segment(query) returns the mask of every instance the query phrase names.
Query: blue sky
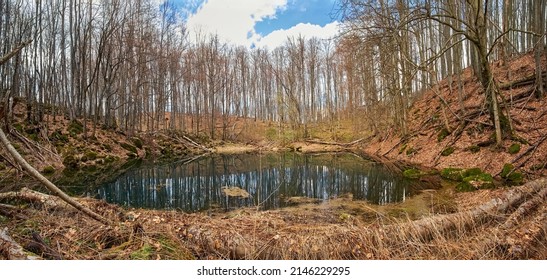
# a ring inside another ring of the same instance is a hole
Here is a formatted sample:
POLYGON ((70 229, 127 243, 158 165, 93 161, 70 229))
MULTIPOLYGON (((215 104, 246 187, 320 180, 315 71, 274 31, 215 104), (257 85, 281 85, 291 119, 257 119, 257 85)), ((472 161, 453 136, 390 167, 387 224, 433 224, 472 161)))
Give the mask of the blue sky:
POLYGON ((214 33, 218 34, 220 38, 230 43, 242 45, 249 47, 254 46, 260 46, 272 49, 284 42, 288 36, 294 36, 317 37, 325 39, 335 36, 338 30, 338 22, 332 18, 335 0, 170 0, 176 5, 187 13, 187 26, 190 32, 191 40, 199 34, 214 33))
POLYGON ((331 17, 333 7, 332 1, 324 0, 294 0, 288 2, 288 5, 286 9, 277 13, 275 19, 268 19, 257 23, 255 26, 258 33, 264 36, 275 30, 284 29, 288 29, 300 23, 308 23, 323 26, 333 21, 331 17))

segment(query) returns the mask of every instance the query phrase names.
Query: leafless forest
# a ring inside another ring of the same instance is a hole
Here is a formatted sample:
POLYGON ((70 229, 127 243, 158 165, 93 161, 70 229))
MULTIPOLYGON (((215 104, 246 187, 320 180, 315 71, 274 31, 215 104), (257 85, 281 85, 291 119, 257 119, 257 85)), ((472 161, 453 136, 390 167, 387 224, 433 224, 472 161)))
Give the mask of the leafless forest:
MULTIPOLYGON (((0 4, 0 52, 5 54, 18 47, 25 46, 18 55, 0 66, 0 94, 5 119, 10 122, 10 106, 22 99, 27 105, 26 119, 30 122, 43 121, 45 115, 62 115, 70 119, 78 118, 97 126, 115 127, 129 134, 164 129, 175 129, 204 134, 213 139, 229 140, 233 137, 232 122, 239 118, 248 118, 282 124, 297 132, 295 137, 306 138, 309 124, 321 123, 333 126, 341 120, 350 120, 359 129, 378 132, 392 125, 407 134, 408 107, 415 98, 444 78, 460 81, 461 70, 471 65, 484 90, 492 122, 495 126, 499 142, 504 131, 512 129, 502 108, 498 90, 489 63, 496 60, 504 61, 524 52, 535 51, 538 65, 546 44, 546 14, 545 1, 529 0, 522 1, 504 0, 492 1, 458 0, 443 1, 385 0, 340 0, 333 15, 342 19, 342 31, 338 37, 327 41, 304 37, 288 38, 285 45, 274 49, 250 48, 225 44, 214 35, 189 33, 173 5, 167 2, 158 7, 148 0, 123 1, 61 0, 44 1, 2 0, 0 4)), ((453 94, 460 96, 465 89, 461 82, 454 82, 453 94)), ((543 88, 539 85, 537 95, 543 94, 543 88)), ((84 134, 94 135, 95 129, 84 134)))

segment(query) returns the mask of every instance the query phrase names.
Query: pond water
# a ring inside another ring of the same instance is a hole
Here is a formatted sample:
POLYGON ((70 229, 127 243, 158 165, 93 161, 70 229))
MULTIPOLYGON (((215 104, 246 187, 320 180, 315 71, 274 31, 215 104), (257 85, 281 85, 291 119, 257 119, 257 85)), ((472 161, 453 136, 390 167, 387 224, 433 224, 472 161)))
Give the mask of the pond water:
POLYGON ((379 164, 374 163, 352 154, 320 154, 274 153, 264 154, 217 155, 200 158, 189 163, 153 164, 143 164, 129 170, 114 180, 103 184, 96 189, 96 196, 109 202, 132 207, 162 209, 178 209, 190 212, 203 211, 211 208, 228 210, 240 207, 258 207, 262 209, 272 209, 287 206, 291 197, 305 197, 323 201, 342 195, 352 194, 354 200, 364 200, 377 204, 384 204, 402 201, 414 192, 412 182, 390 172, 379 164), (251 195, 247 198, 225 197, 221 187, 237 187, 246 191, 251 195))

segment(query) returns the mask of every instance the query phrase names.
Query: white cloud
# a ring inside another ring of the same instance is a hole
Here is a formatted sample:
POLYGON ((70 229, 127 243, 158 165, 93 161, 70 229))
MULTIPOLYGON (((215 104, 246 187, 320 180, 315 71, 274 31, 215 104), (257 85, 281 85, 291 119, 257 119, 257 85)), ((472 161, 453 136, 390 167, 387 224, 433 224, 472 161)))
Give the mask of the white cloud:
POLYGON ((267 35, 257 40, 256 46, 261 47, 267 47, 270 49, 274 49, 275 47, 283 45, 286 41, 288 37, 298 37, 300 34, 303 37, 310 38, 315 37, 321 39, 329 39, 335 37, 339 32, 339 22, 336 21, 325 25, 326 26, 321 27, 321 26, 308 23, 301 23, 288 29, 283 29, 274 31, 267 35))
MULTIPOLYGON (((288 0, 207 0, 198 10, 195 14, 189 16, 187 23, 188 30, 203 35, 209 33, 218 34, 219 38, 230 43, 247 46, 260 39, 254 28, 255 24, 260 21, 267 18, 274 18, 277 11, 285 9, 288 0)), ((190 35, 190 40, 194 40, 195 36, 190 35)))

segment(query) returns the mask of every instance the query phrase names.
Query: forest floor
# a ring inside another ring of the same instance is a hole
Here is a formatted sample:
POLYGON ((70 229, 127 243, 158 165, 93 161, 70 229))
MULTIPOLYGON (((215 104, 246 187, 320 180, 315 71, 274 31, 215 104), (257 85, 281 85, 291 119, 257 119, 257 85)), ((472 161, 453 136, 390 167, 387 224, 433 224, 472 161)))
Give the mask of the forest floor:
MULTIPOLYGON (((495 63, 493 65, 494 74, 506 103, 503 107, 504 114, 510 113, 515 133, 505 137, 501 146, 494 145, 494 130, 490 122, 486 108, 484 95, 479 82, 468 67, 462 74, 463 91, 460 100, 458 96, 458 85, 456 77, 452 77, 452 83, 447 79, 440 82, 438 88, 427 91, 417 100, 409 110, 408 135, 404 137, 389 132, 378 136, 365 144, 364 149, 367 153, 393 160, 407 161, 419 165, 440 169, 450 167, 472 168, 477 167, 493 175, 500 174, 505 163, 511 163, 529 179, 547 177, 547 98, 535 98, 535 81, 529 79, 535 75, 534 57, 530 54, 515 58, 505 66, 495 63), (443 151, 454 151, 443 155, 443 151), (442 107, 443 99, 447 105, 442 107), (507 87, 512 82, 516 85, 507 87), (445 123, 451 127, 447 130, 445 123)), ((546 60, 543 56, 543 69, 547 68, 546 60)))
MULTIPOLYGON (((478 167, 498 178, 505 163, 512 163, 524 176, 527 184, 512 187, 506 186, 469 192, 455 192, 454 184, 445 182, 440 189, 428 190, 402 203, 384 206, 376 206, 345 196, 323 203, 302 199, 294 207, 265 211, 249 208, 229 212, 187 213, 183 212, 124 208, 91 198, 76 198, 79 202, 111 221, 111 225, 103 225, 77 211, 55 197, 28 190, 23 187, 41 190, 18 169, 9 156, 2 152, 0 187, 0 259, 18 258, 16 247, 21 244, 23 255, 51 259, 547 259, 547 184, 546 177, 547 140, 547 98, 538 99, 533 96, 533 84, 519 84, 503 91, 516 131, 516 136, 505 139, 501 147, 495 147, 491 140, 493 129, 488 123, 480 87, 469 69, 462 76, 465 90, 462 99, 465 108, 460 107, 455 83, 451 88, 446 80, 441 82, 437 91, 427 91, 410 109, 409 135, 404 138, 390 132, 350 145, 343 143, 300 142, 281 145, 259 139, 250 144, 214 143, 204 144, 198 137, 172 132, 128 136, 110 129, 97 128, 91 137, 92 127, 87 127, 88 136, 84 137, 82 123, 69 121, 62 117, 51 119, 44 125, 15 121, 9 136, 17 150, 40 171, 54 181, 63 179, 62 185, 70 185, 71 181, 94 180, 123 171, 125 163, 134 159, 169 160, 175 158, 191 158, 200 152, 235 153, 286 150, 309 152, 364 151, 380 161, 402 161, 427 168, 441 169, 447 167, 469 168, 478 167), (445 116, 450 124, 450 130, 442 134, 445 116), (445 156, 440 154, 451 146, 454 152, 445 156), (441 97, 448 102, 443 114, 441 97), (519 149, 508 150, 513 143, 520 145, 519 149)), ((495 65, 496 77, 501 85, 524 79, 534 73, 532 56, 524 56, 512 60, 507 67, 495 65)), ((15 113, 23 116, 25 106, 15 113)))

